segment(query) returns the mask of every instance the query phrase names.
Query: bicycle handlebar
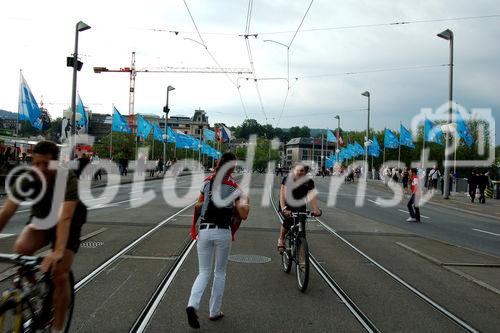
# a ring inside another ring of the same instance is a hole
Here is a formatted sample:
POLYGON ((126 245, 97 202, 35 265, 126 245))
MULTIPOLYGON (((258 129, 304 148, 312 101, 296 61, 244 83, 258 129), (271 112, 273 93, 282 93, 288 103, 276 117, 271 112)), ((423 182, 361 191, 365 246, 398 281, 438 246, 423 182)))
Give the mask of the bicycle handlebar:
POLYGON ((302 212, 292 212, 291 215, 294 218, 300 217, 300 216, 308 218, 314 217, 322 215, 322 212, 320 208, 320 215, 316 215, 311 213, 313 212, 306 210, 308 211, 302 212))
POLYGON ((8 254, 0 253, 0 262, 4 262, 13 263, 17 265, 24 266, 34 266, 39 265, 43 261, 43 257, 35 256, 28 256, 17 254, 8 254))

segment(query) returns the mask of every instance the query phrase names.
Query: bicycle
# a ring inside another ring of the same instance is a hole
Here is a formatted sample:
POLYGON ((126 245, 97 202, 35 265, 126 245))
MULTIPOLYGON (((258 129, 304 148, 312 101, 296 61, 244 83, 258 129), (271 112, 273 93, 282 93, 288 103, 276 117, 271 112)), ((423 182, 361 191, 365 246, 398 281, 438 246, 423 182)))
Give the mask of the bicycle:
POLYGON ((307 218, 314 217, 309 210, 305 212, 292 212, 291 216, 293 219, 293 223, 285 237, 285 249, 282 255, 282 268, 285 273, 290 273, 292 264, 292 261, 295 262, 298 289, 304 293, 308 286, 310 265, 309 260, 309 251, 306 236, 305 221, 306 223, 307 218))
MULTIPOLYGON (((52 327, 53 317, 52 295, 54 290, 50 274, 40 273, 40 266, 44 257, 30 256, 26 256, 15 254, 0 254, 0 262, 15 264, 18 268, 13 280, 13 287, 3 292, 0 298, 0 332, 3 332, 3 327, 7 313, 12 309, 13 315, 13 326, 10 332, 16 333, 27 332, 50 332, 52 327)), ((72 272, 70 272, 70 278, 71 298, 63 327, 63 332, 69 332, 71 320, 73 312, 75 298, 74 291, 74 278, 72 272)))

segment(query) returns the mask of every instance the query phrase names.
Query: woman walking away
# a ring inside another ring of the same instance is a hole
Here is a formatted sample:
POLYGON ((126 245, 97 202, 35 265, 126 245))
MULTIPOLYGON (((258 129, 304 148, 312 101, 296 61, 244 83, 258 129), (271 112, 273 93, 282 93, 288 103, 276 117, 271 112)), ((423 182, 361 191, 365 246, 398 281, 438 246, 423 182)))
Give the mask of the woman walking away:
POLYGON ((193 285, 186 310, 189 324, 192 328, 200 328, 197 314, 202 296, 209 280, 214 260, 215 264, 213 284, 209 305, 209 320, 215 321, 221 319, 224 315, 220 309, 224 290, 227 264, 231 246, 231 242, 234 238, 234 234, 239 226, 239 221, 244 220, 248 217, 249 209, 248 199, 231 176, 235 165, 230 166, 225 164, 236 160, 235 155, 231 153, 223 153, 213 173, 205 179, 195 210, 191 232, 193 239, 197 239, 197 246, 199 269, 199 273, 193 285), (226 206, 219 208, 213 200, 212 192, 222 200, 229 199, 230 196, 235 199, 226 206), (200 219, 199 232, 196 234, 196 222, 199 215, 200 219), (222 184, 218 183, 221 176, 222 184))

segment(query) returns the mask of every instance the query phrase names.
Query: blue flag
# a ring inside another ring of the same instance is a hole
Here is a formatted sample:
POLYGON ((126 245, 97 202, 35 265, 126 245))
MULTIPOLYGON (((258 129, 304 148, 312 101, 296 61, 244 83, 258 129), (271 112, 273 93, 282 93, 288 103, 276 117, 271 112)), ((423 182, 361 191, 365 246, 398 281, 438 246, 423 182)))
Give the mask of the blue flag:
POLYGON ((471 148, 473 144, 474 140, 468 128, 468 127, 463 119, 460 114, 460 112, 456 112, 456 122, 458 137, 464 139, 465 142, 469 149, 470 148, 471 148))
POLYGON ((137 135, 137 136, 142 138, 146 140, 153 128, 153 127, 149 122, 140 115, 138 115, 137 135))
POLYGON ((398 148, 399 144, 399 141, 396 135, 391 132, 390 130, 386 129, 385 128, 384 141, 384 147, 387 148, 398 148))
POLYGON ((333 143, 337 142, 336 136, 334 135, 332 131, 328 130, 327 133, 327 142, 335 142, 333 143))
POLYGON ((201 153, 205 155, 210 155, 211 151, 211 147, 207 144, 203 142, 202 145, 201 149, 201 153))
POLYGON ((114 106, 113 106, 112 127, 112 131, 114 132, 131 133, 131 130, 126 120, 114 106))
POLYGON ((350 144, 348 144, 347 149, 347 159, 350 159, 355 157, 356 155, 356 151, 354 145, 350 144))
POLYGON ((175 143, 177 138, 177 133, 173 131, 171 127, 167 127, 167 135, 168 137, 167 142, 170 143, 175 143))
POLYGON ((355 141, 354 145, 355 155, 356 153, 355 157, 360 156, 365 154, 365 149, 356 141, 355 141))
POLYGON ((155 123, 154 126, 154 131, 153 129, 154 136, 154 140, 162 142, 164 141, 163 134, 164 134, 163 130, 159 127, 159 125, 155 123))
POLYGON ((412 140, 412 136, 408 129, 406 129, 401 123, 400 128, 400 145, 409 147, 410 148, 415 148, 415 146, 412 140))
POLYGON ((207 141, 215 142, 215 132, 209 129, 205 128, 204 131, 204 140, 207 141))
POLYGON ((332 168, 334 164, 334 160, 330 158, 327 158, 325 161, 325 167, 328 168, 332 168))
POLYGON ((191 138, 187 135, 179 133, 176 133, 176 138, 175 145, 176 143, 176 148, 191 149, 192 149, 193 145, 193 142, 191 138))
POLYGON ((29 121, 32 126, 37 129, 41 131, 43 124, 41 111, 31 91, 22 74, 21 75, 20 89, 19 96, 19 101, 18 112, 20 121, 29 121))
POLYGON ((77 113, 78 114, 80 115, 80 119, 76 122, 77 124, 78 125, 86 131, 88 126, 87 118, 85 110, 83 103, 79 94, 78 94, 77 113))
POLYGON ((339 160, 342 161, 346 159, 347 159, 347 150, 346 148, 342 148, 341 150, 340 148, 339 156, 339 160))
POLYGON ((197 151, 202 147, 200 147, 201 145, 200 140, 196 138, 192 137, 190 137, 192 145, 192 149, 193 151, 197 151))
POLYGON ((380 146, 376 137, 374 133, 372 143, 369 147, 368 149, 368 153, 370 156, 379 157, 380 153, 380 146))
POLYGON ((433 142, 441 145, 443 144, 442 139, 442 131, 439 125, 434 125, 429 119, 425 119, 424 130, 425 134, 424 138, 425 142, 433 142))

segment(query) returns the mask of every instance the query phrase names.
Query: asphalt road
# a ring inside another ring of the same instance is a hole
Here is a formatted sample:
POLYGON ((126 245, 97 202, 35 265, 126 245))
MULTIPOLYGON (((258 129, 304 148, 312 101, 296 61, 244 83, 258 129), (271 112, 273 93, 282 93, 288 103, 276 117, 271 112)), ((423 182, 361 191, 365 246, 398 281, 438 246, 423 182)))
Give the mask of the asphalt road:
MULTIPOLYGON (((368 185, 362 207, 356 207, 355 202, 357 195, 358 184, 347 183, 341 186, 334 209, 344 211, 388 225, 397 227, 415 234, 433 238, 469 248, 500 256, 500 220, 493 218, 488 218, 447 208, 429 203, 421 208, 421 224, 405 222, 409 215, 406 205, 408 198, 404 197, 404 201, 393 207, 386 208, 375 203, 378 196, 386 199, 391 197, 393 193, 379 186, 372 186, 368 185)), ((330 177, 316 177, 315 180, 319 193, 318 199, 325 205, 327 203, 330 183, 330 177)))
MULTIPOLYGON (((480 253, 472 249, 493 253, 498 249, 498 240, 492 235, 471 231, 469 227, 498 233, 498 221, 428 205, 421 210, 428 218, 421 224, 406 223, 405 205, 384 209, 367 200, 362 208, 354 206, 356 187, 349 183, 342 187, 335 207, 325 207, 329 179, 316 179, 323 215, 320 219, 325 226, 314 220, 307 224, 310 252, 381 332, 459 332, 463 329, 353 249, 346 241, 478 331, 495 333, 500 325, 500 257, 480 253), (336 230, 345 241, 328 231, 327 227, 336 230)), ((162 180, 144 182, 145 189, 155 191, 156 195, 149 203, 132 207, 147 197, 131 184, 121 185, 109 204, 91 207, 89 219, 81 234, 88 238, 78 254, 73 269, 78 282, 101 267, 100 271, 78 290, 72 332, 128 332, 168 271, 175 266, 190 238, 191 206, 198 192, 198 184, 190 188, 190 177, 178 177, 175 189, 171 183, 166 186, 167 199, 171 199, 174 191, 180 195, 193 188, 191 196, 179 208, 166 204, 162 191, 162 180), (141 237, 134 247, 129 245, 141 237)), ((362 326, 317 272, 312 269, 310 285, 305 294, 297 291, 294 272, 287 274, 282 272, 276 248, 279 221, 272 205, 262 206, 268 192, 262 175, 253 175, 250 194, 252 207, 250 217, 242 226, 233 245, 232 254, 250 258, 264 259, 262 263, 246 263, 230 261, 223 307, 226 317, 220 322, 209 322, 207 312, 210 284, 206 290, 199 313, 203 331, 242 332, 290 332, 363 332, 362 326)), ((190 331, 184 314, 190 288, 197 274, 196 246, 194 246, 172 280, 146 327, 147 332, 181 332, 190 331)), ((27 218, 26 212, 19 212, 9 229, 13 235, 20 230, 27 218)), ((9 252, 15 237, 0 238, 0 252, 9 252)), ((377 195, 387 196, 383 189, 368 187, 366 198, 375 201, 377 195)), ((0 289, 7 286, 6 264, 0 267, 0 289)), ((275 196, 279 182, 275 177, 275 196)), ((104 189, 93 189, 94 194, 99 193, 104 189)))

